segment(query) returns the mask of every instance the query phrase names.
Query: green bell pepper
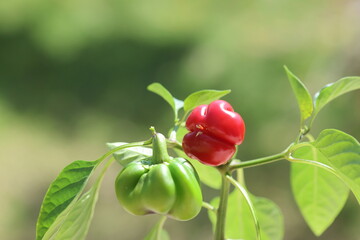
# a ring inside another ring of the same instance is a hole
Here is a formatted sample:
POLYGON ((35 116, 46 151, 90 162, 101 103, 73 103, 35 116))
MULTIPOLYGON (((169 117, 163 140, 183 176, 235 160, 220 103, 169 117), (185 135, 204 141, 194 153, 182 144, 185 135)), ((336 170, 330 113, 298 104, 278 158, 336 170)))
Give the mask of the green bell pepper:
POLYGON ((145 159, 129 163, 119 174, 115 182, 115 188, 117 197, 122 206, 129 212, 135 215, 142 215, 154 213, 167 215, 173 219, 185 221, 193 218, 200 212, 202 205, 202 195, 198 177, 196 171, 188 161, 182 158, 173 158, 168 155, 165 137, 159 133, 154 133, 153 140, 153 156, 145 159))

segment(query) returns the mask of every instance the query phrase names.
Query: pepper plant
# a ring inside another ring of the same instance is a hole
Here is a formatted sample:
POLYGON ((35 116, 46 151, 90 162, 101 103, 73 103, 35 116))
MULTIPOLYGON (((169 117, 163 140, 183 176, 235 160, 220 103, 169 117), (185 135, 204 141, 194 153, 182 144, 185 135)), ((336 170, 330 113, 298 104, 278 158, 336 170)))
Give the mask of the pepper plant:
POLYGON ((110 150, 96 161, 76 161, 65 167, 51 184, 44 198, 40 211, 36 228, 36 240, 56 239, 61 240, 85 240, 94 211, 103 177, 109 167, 116 162, 123 167, 115 181, 114 190, 120 203, 129 213, 137 215, 156 214, 161 216, 159 221, 144 239, 149 240, 163 240, 171 238, 164 228, 164 224, 167 218, 183 221, 194 219, 202 208, 206 208, 213 227, 214 239, 279 240, 284 238, 283 218, 279 207, 268 199, 252 195, 244 184, 243 173, 244 169, 283 160, 291 163, 291 180, 292 191, 297 204, 306 222, 316 236, 320 236, 332 223, 343 207, 351 190, 360 204, 360 146, 358 141, 350 135, 335 129, 325 129, 315 139, 311 134, 311 128, 316 117, 322 108, 336 98, 346 93, 360 88, 360 77, 346 77, 324 87, 312 98, 303 83, 285 67, 291 87, 295 94, 300 110, 300 129, 294 140, 280 153, 251 160, 240 160, 235 151, 245 138, 245 124, 240 114, 236 113, 229 103, 219 99, 230 93, 230 90, 203 90, 191 94, 183 101, 176 98, 159 83, 150 84, 147 89, 162 97, 172 108, 174 115, 174 125, 165 136, 151 127, 151 136, 148 140, 131 143, 120 142, 107 144, 110 150), (219 190, 219 196, 211 200, 202 196, 200 183, 219 190), (170 157, 167 148, 173 149, 178 156, 170 157), (89 178, 95 179, 89 185, 89 178))

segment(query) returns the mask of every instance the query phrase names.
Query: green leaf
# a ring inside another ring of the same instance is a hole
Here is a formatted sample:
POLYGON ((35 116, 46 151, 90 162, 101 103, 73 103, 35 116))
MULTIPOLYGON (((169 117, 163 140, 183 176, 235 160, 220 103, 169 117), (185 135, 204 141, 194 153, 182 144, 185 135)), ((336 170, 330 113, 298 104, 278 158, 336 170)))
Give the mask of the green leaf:
POLYGON ((147 88, 148 90, 157 94, 162 97, 165 101, 167 101, 172 108, 174 112, 175 118, 175 120, 178 119, 178 111, 183 107, 184 103, 184 102, 178 99, 174 98, 170 92, 162 85, 159 83, 151 83, 147 88))
MULTIPOLYGON (((348 187, 339 179, 331 173, 318 167, 297 163, 292 163, 291 170, 291 183, 292 189, 296 202, 299 207, 302 214, 307 223, 316 236, 320 236, 333 222, 343 208, 348 197, 349 191, 348 187)), ((295 152, 294 157, 304 159, 314 159, 314 154, 310 147, 304 147, 299 149, 295 152)))
POLYGON ((221 176, 219 172, 216 168, 209 166, 203 164, 196 160, 190 158, 182 151, 175 149, 174 149, 178 156, 187 159, 194 167, 199 176, 201 182, 210 187, 216 189, 220 189, 221 185, 221 176))
POLYGON ((319 152, 319 156, 318 160, 334 168, 339 174, 341 178, 350 188, 353 192, 359 203, 360 203, 360 145, 358 141, 353 137, 345 133, 338 130, 332 129, 327 129, 322 131, 316 140, 313 144, 319 152))
POLYGON ((213 167, 205 165, 196 160, 188 158, 187 157, 188 162, 189 160, 199 175, 200 181, 206 185, 212 188, 216 189, 220 189, 221 185, 221 176, 218 170, 217 170, 213 167))
MULTIPOLYGON (((56 219, 45 234, 42 240, 84 240, 87 234, 94 212, 95 207, 98 197, 99 190, 105 173, 114 160, 112 157, 106 164, 97 178, 94 184, 90 189, 77 200, 72 202, 56 219)), ((100 158, 99 161, 105 159, 107 155, 104 155, 104 157, 100 158)))
POLYGON ((41 207, 36 229, 36 239, 38 240, 42 239, 45 234, 58 216, 73 202, 77 200, 83 189, 86 184, 89 177, 99 162, 98 160, 96 161, 76 161, 66 166, 58 176, 51 184, 45 196, 41 207))
MULTIPOLYGON (((124 149, 115 152, 113 155, 116 161, 122 165, 122 166, 126 166, 128 163, 146 158, 152 156, 152 150, 151 148, 141 147, 132 147, 124 149)), ((117 142, 115 143, 107 143, 108 148, 111 149, 127 144, 128 143, 122 142, 117 142)))
POLYGON ((86 236, 94 213, 94 209, 98 198, 99 187, 96 183, 89 191, 82 195, 80 199, 72 205, 57 218, 53 225, 49 228, 48 232, 44 236, 43 240, 83 240, 86 236))
POLYGON ((273 202, 266 198, 257 197, 253 200, 255 207, 256 211, 259 221, 262 235, 262 239, 275 240, 282 240, 284 235, 284 223, 282 213, 279 207, 273 202))
POLYGON ((170 238, 167 232, 163 228, 164 220, 165 222, 166 218, 164 215, 159 221, 151 230, 148 235, 143 239, 146 240, 169 240, 170 238))
POLYGON ((297 100, 299 106, 301 117, 301 121, 302 125, 303 123, 306 119, 310 117, 313 111, 313 104, 311 96, 309 92, 305 86, 298 77, 296 77, 285 65, 284 67, 286 72, 290 83, 297 100))
MULTIPOLYGON (((326 129, 321 132, 315 142, 307 144, 306 146, 296 150, 294 156, 299 151, 308 151, 314 152, 314 154, 306 153, 301 154, 308 154, 308 158, 313 157, 313 159, 308 159, 320 163, 330 167, 334 172, 352 191, 360 204, 360 146, 358 141, 350 135, 335 129, 326 129)), ((294 160, 296 163, 296 158, 294 160)))
POLYGON ((221 91, 215 90, 203 90, 190 94, 184 101, 184 111, 187 112, 191 111, 191 110, 200 105, 204 104, 208 104, 215 100, 219 99, 224 96, 230 93, 232 91, 230 90, 225 90, 221 91))
POLYGON ((238 178, 243 184, 240 183, 230 176, 226 176, 226 179, 241 193, 245 200, 247 205, 248 206, 251 213, 252 220, 254 224, 256 235, 256 239, 259 240, 261 239, 261 234, 260 225, 258 219, 253 201, 253 200, 250 194, 244 186, 244 178, 243 170, 239 169, 241 170, 237 170, 238 176, 238 178))
MULTIPOLYGON (((229 194, 225 233, 226 239, 256 239, 256 231, 253 222, 251 213, 247 204, 244 198, 240 192, 236 190, 229 194)), ((255 207, 256 214, 260 225, 262 240, 279 240, 283 239, 284 230, 284 226, 282 214, 277 205, 268 199, 251 195, 251 199, 255 207)), ((216 219, 216 215, 213 211, 209 211, 209 217, 215 230, 216 219)), ((211 201, 212 205, 217 207, 219 204, 219 198, 217 197, 211 201)))
POLYGON ((358 89, 360 89, 360 77, 345 77, 333 83, 327 85, 318 92, 315 95, 315 115, 328 103, 334 99, 348 92, 358 89))

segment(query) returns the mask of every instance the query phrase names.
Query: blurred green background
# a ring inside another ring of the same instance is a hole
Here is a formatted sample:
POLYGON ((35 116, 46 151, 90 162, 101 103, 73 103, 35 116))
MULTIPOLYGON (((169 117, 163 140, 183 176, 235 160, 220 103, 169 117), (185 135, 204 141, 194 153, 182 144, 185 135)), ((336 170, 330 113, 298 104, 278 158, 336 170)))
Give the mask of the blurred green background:
MULTIPOLYGON (((48 186, 64 166, 75 160, 94 160, 106 152, 105 142, 145 140, 150 136, 149 126, 153 125, 161 132, 166 132, 172 123, 171 110, 163 100, 146 90, 146 86, 155 81, 162 83, 179 99, 184 99, 189 93, 203 89, 232 89, 232 93, 225 97, 244 118, 247 125, 247 138, 239 149, 239 158, 246 160, 282 151, 296 137, 299 121, 297 105, 283 69, 284 63, 305 82, 312 94, 321 87, 344 76, 360 75, 360 0, 248 1, 188 1, 154 0, 150 1, 94 0, 64 0, 60 1, 30 0, 0 0, 0 8, 0 204, 2 208, 0 216, 0 239, 13 240, 34 239, 37 216, 44 195, 48 186)), ((292 196, 289 181, 289 163, 281 162, 247 170, 245 174, 248 187, 255 195, 270 198, 281 207, 285 220, 285 240, 316 239, 304 222, 292 196)), ((87 239, 122 239, 126 240, 141 239, 151 227, 157 216, 135 217, 125 212, 117 202, 113 189, 113 181, 121 167, 114 165, 105 178, 93 221, 87 239)), ((312 131, 315 136, 324 128, 336 128, 360 138, 360 95, 358 91, 337 99, 320 113, 312 131)), ((318 239, 335 240, 359 240, 360 209, 352 194, 344 209, 333 225, 318 239)), ((188 222, 167 221, 166 226, 173 240, 211 239, 211 227, 205 210, 195 220, 188 222)), ((208 202, 218 192, 205 187, 205 198, 208 202)))

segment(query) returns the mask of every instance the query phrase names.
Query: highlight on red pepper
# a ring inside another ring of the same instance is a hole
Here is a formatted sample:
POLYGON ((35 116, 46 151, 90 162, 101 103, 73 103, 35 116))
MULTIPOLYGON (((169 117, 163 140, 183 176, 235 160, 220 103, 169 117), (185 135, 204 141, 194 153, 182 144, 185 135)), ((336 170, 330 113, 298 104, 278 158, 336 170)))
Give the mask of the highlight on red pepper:
POLYGON ((222 165, 231 159, 236 150, 235 145, 240 145, 243 141, 245 133, 245 125, 241 116, 235 112, 231 105, 227 102, 223 100, 217 100, 207 105, 200 105, 193 110, 186 121, 186 127, 190 132, 184 136, 183 142, 182 144, 184 152, 191 158, 196 159, 207 165, 216 166, 222 165))

